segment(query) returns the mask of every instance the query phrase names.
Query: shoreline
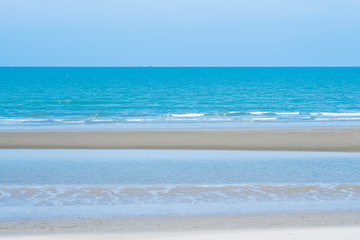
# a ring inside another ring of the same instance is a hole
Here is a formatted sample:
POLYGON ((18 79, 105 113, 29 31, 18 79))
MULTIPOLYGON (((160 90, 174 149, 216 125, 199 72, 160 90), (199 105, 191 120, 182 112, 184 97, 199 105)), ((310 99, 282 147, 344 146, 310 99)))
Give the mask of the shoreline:
POLYGON ((360 127, 285 127, 281 128, 248 128, 226 129, 168 129, 122 130, 37 130, 0 131, 0 149, 171 149, 204 150, 242 150, 265 151, 302 151, 347 152, 360 152, 360 127))
POLYGON ((0 220, 0 236, 41 235, 74 234, 103 234, 107 233, 120 234, 137 234, 160 233, 194 232, 205 231, 230 231, 239 230, 241 231, 267 229, 271 230, 276 229, 306 229, 311 228, 318 229, 325 228, 354 227, 360 229, 360 211, 333 211, 329 212, 282 212, 230 215, 206 215, 166 216, 132 217, 66 218, 30 219, 0 220))

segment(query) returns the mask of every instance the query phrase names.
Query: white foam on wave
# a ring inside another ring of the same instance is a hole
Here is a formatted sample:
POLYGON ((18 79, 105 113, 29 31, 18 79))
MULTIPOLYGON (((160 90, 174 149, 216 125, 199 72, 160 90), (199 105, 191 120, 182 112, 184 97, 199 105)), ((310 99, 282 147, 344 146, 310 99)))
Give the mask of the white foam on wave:
MULTIPOLYGON (((349 121, 360 120, 359 116, 358 118, 336 118, 337 121, 349 121)), ((318 121, 334 121, 334 118, 316 118, 313 120, 318 121)))
POLYGON ((64 119, 51 119, 51 121, 56 122, 67 123, 65 124, 74 123, 80 123, 78 124, 82 123, 85 123, 85 120, 80 120, 64 119))
POLYGON ((201 119, 197 118, 168 118, 164 120, 169 121, 177 121, 181 122, 182 120, 182 122, 189 121, 198 121, 201 119))
POLYGON ((250 114, 255 115, 260 115, 269 114, 284 115, 298 115, 301 113, 299 112, 249 112, 250 114))
POLYGON ((95 122, 113 122, 116 120, 112 119, 93 119, 90 121, 95 122))
POLYGON ((359 196, 360 188, 359 184, 278 184, 274 185, 270 184, 236 184, 232 185, 156 185, 134 186, 25 186, 12 186, 0 187, 0 206, 36 206, 40 205, 45 206, 50 206, 55 205, 59 206, 70 205, 76 206, 83 205, 118 205, 135 204, 140 203, 144 204, 148 203, 159 204, 179 202, 187 203, 192 202, 202 203, 209 202, 235 201, 238 202, 251 200, 262 201, 274 201, 295 199, 296 200, 306 199, 310 200, 350 200, 359 201, 359 196))
POLYGON ((234 119, 231 118, 209 118, 205 120, 212 121, 230 121, 234 119))
POLYGON ((275 114, 280 115, 298 115, 301 113, 299 112, 275 112, 275 114))
POLYGON ((16 186, 0 187, 0 220, 5 219, 45 218, 104 217, 159 216, 165 215, 170 216, 186 215, 237 214, 267 212, 271 211, 282 212, 294 211, 359 210, 359 193, 360 189, 358 184, 333 184, 329 185, 309 184, 289 184, 271 185, 261 184, 251 185, 246 184, 242 185, 228 185, 218 186, 214 185, 204 186, 200 185, 156 186, 71 186, 16 186))
POLYGON ((202 113, 188 113, 186 114, 166 114, 163 116, 168 117, 184 118, 195 117, 201 117, 205 115, 202 113))
POLYGON ((257 115, 267 114, 269 112, 249 112, 250 114, 257 115))
POLYGON ((0 123, 16 123, 33 122, 45 122, 50 120, 46 119, 42 119, 28 118, 27 118, 2 118, 1 120, 0 118, 0 123))
POLYGON ((252 118, 253 121, 272 121, 277 120, 277 118, 252 118))
POLYGON ((327 116, 360 116, 360 113, 335 113, 323 112, 322 115, 327 116))
POLYGON ((147 119, 139 118, 133 118, 129 119, 125 119, 125 121, 130 122, 142 122, 146 120, 147 119))
POLYGON ((359 112, 353 113, 355 112, 351 113, 338 113, 324 112, 320 112, 318 113, 310 113, 310 115, 315 116, 336 116, 334 117, 339 116, 360 116, 360 113, 359 112))

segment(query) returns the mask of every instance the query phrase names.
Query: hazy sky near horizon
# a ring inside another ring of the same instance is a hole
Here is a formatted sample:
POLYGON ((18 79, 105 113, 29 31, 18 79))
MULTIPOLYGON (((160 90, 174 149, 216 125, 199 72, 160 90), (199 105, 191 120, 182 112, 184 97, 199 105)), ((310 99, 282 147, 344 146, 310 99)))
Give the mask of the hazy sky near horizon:
POLYGON ((0 0, 0 66, 360 66, 360 0, 199 0, 0 0))

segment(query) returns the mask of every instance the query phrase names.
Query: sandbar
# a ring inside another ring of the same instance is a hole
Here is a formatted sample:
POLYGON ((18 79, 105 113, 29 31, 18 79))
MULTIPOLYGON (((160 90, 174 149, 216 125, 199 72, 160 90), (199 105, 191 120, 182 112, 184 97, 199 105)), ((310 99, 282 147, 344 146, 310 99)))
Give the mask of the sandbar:
POLYGON ((185 149, 194 150, 198 149, 209 150, 255 150, 259 151, 263 150, 284 151, 318 151, 341 152, 360 152, 360 127, 285 127, 281 128, 249 128, 227 129, 154 129, 132 130, 61 130, 23 131, 0 131, 0 148, 3 149, 185 149))

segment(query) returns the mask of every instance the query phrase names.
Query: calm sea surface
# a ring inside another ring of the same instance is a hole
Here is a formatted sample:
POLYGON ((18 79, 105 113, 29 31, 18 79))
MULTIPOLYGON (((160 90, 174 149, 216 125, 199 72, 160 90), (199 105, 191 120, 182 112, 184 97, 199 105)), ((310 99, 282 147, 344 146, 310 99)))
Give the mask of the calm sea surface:
POLYGON ((0 219, 51 217, 120 216, 214 214, 229 214, 266 212, 360 210, 360 153, 263 152, 229 151, 146 150, 0 150, 0 219))
POLYGON ((349 125, 360 125, 360 68, 6 68, 0 69, 0 129, 45 128, 165 128, 223 127, 290 126, 349 125))

